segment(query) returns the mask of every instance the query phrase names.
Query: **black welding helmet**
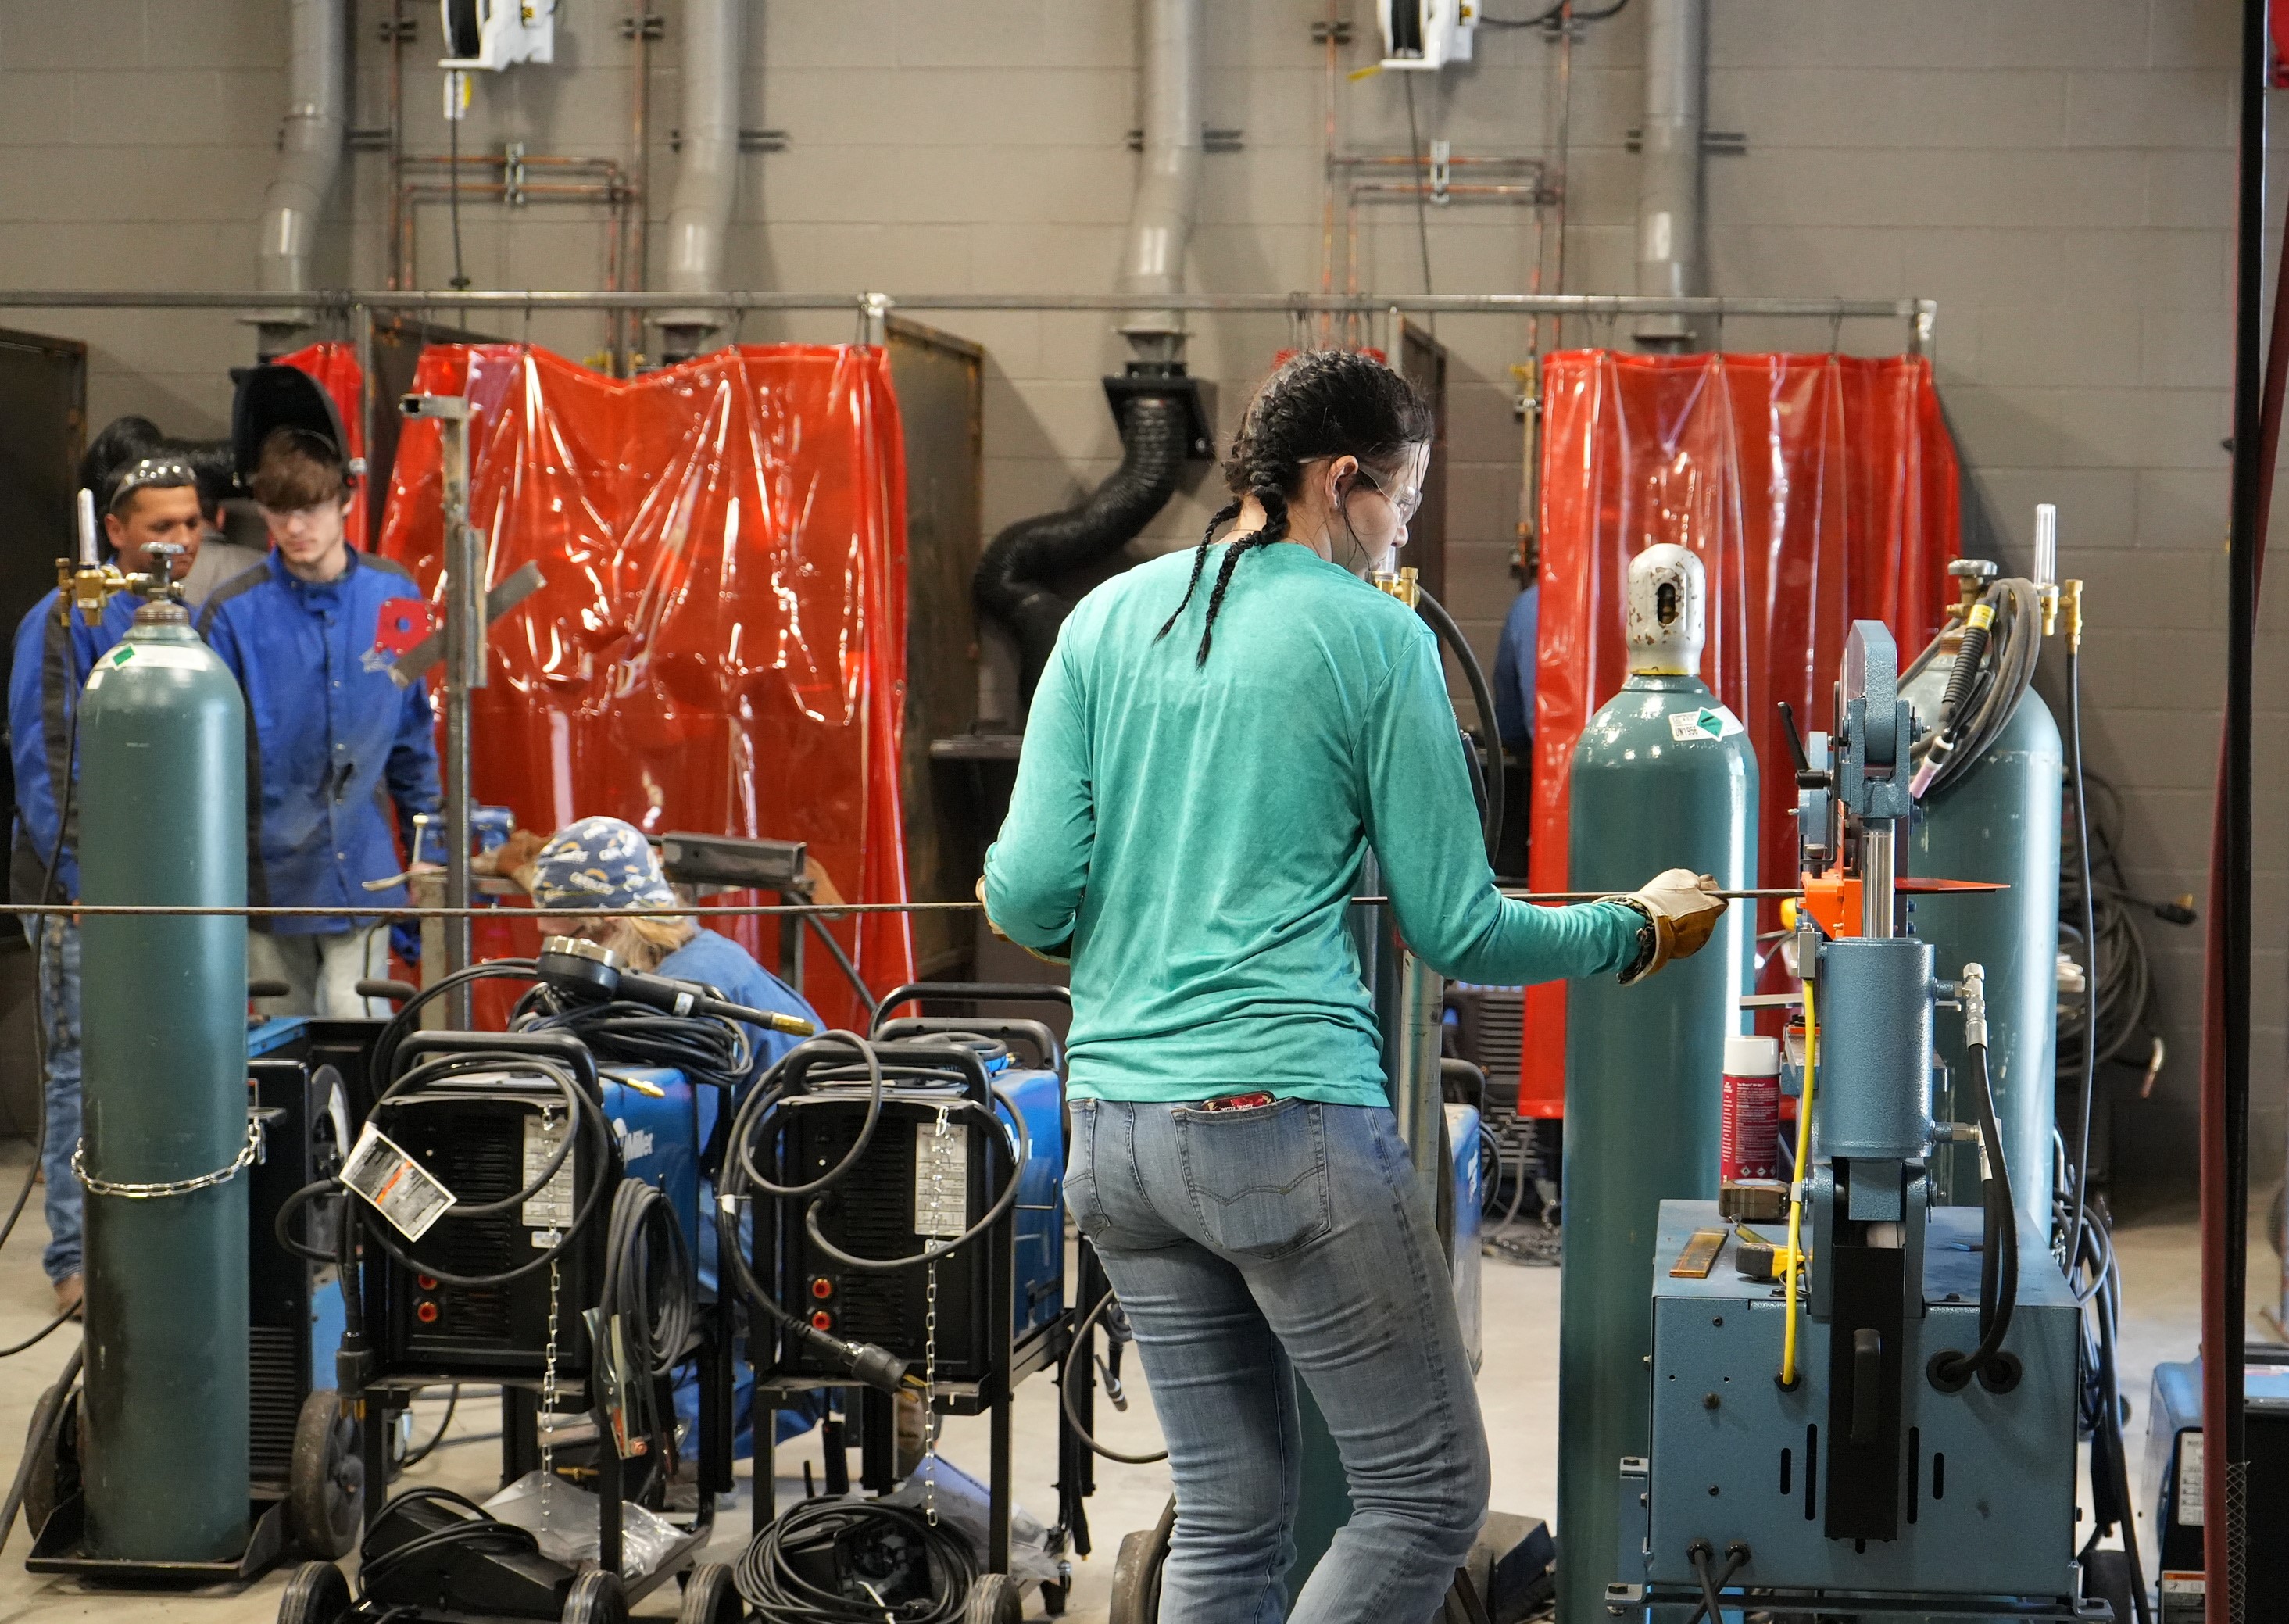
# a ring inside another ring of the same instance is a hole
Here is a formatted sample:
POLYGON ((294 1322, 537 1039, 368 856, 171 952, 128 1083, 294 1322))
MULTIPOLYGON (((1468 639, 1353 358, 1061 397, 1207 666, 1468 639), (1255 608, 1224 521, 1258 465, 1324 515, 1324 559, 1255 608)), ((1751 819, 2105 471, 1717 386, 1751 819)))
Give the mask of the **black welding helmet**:
POLYGON ((232 450, 238 484, 245 489, 258 467, 264 442, 277 430, 287 429, 310 441, 311 449, 343 466, 348 483, 363 472, 363 460, 350 460, 340 414, 331 394, 310 374, 290 365, 272 363, 233 370, 235 390, 232 419, 232 450))

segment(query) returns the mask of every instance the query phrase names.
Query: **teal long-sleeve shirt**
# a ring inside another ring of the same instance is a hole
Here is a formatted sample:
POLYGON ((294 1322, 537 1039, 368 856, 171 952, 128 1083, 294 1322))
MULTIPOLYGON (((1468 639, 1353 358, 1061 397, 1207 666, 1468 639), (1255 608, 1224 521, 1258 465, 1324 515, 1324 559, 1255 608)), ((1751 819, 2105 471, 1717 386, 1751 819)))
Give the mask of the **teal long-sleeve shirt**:
POLYGON ((1406 606, 1296 543, 1246 553, 1231 580, 1206 666, 1194 664, 1208 601, 1227 547, 1212 548, 1199 592, 1165 639, 1155 635, 1184 595, 1192 554, 1171 554, 1121 575, 1085 597, 1065 625, 1033 701, 1010 810, 985 863, 988 912, 1016 942, 1072 958, 1071 1092, 1081 1096, 1166 1103, 1256 1090, 1345 1105, 1386 1103, 1377 1031, 1346 919, 1366 853, 1375 851, 1405 941, 1434 968, 1456 979, 1505 985, 1615 971, 1634 958, 1639 916, 1618 903, 1549 909, 1503 898, 1495 888, 1432 633, 1406 606))

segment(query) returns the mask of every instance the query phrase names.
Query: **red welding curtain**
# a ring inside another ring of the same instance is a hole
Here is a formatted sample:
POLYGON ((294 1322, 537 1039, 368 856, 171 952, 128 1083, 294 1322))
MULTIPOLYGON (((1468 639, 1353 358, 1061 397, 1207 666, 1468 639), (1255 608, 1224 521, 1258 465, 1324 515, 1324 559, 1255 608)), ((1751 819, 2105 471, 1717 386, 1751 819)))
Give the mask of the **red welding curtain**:
MULTIPOLYGON (((481 801, 510 806, 522 825, 548 831, 580 816, 617 815, 651 832, 676 830, 803 840, 847 901, 905 901, 899 776, 905 602, 903 446, 887 359, 880 349, 830 346, 740 347, 623 382, 526 346, 433 346, 420 359, 416 389, 470 397, 471 517, 489 539, 489 585, 536 561, 547 584, 493 633, 491 682, 474 697, 475 790, 481 801)), ((440 429, 415 419, 400 440, 379 548, 410 567, 435 600, 441 591, 440 429)), ((913 977, 913 947, 904 915, 869 915, 833 927, 877 991, 913 977)), ((805 990, 832 1024, 862 1019, 857 999, 820 953, 805 990)), ((776 922, 745 920, 722 927, 767 963, 776 962, 776 922)))
MULTIPOLYGON (((1586 720, 1625 680, 1622 596, 1628 561, 1646 545, 1667 541, 1689 545, 1705 564, 1710 600, 1703 678, 1746 725, 1762 769, 1761 851, 1767 883, 1792 877, 1794 791, 1775 702, 1787 699, 1806 728, 1828 728, 1830 689, 1852 619, 1882 618, 1906 649, 1919 649, 1936 630, 1949 593, 1945 565, 1960 552, 1957 461, 1926 359, 1782 354, 1653 357, 1583 350, 1552 356, 1545 370, 1541 508, 1541 592, 1531 870, 1535 889, 1566 889, 1570 760, 1586 720)), ((1536 1116, 1563 1113, 1565 988, 1556 983, 1528 991, 1520 1109, 1536 1116)))

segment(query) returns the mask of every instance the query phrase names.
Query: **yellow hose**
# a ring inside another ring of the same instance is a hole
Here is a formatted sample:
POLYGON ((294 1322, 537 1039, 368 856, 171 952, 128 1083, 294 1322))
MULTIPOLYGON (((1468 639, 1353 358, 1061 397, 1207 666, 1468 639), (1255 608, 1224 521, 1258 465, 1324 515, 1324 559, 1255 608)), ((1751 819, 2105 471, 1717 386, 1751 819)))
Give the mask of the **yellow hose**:
POLYGON ((1802 1191, 1807 1176, 1810 1134, 1815 1078, 1816 1024, 1814 985, 1809 980, 1802 983, 1806 1027, 1804 1074, 1791 1197, 1786 1274, 1786 1314, 1781 1385, 1792 1389, 1797 1384, 1797 1360, 1798 1279, 1801 1260, 1802 1191))

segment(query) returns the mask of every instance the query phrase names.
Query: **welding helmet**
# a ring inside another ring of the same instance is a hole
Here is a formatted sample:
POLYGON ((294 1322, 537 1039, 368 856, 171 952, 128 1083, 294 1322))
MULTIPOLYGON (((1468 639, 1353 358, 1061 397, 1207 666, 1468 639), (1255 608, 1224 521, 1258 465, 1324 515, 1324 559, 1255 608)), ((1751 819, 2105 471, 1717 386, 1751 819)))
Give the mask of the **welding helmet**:
POLYGON ((364 470, 363 459, 350 459, 341 417, 331 394, 310 374, 291 365, 272 363, 232 370, 235 387, 232 418, 232 450, 235 475, 242 489, 246 488, 259 464, 263 445, 273 433, 283 428, 309 442, 311 450, 342 466, 346 482, 353 486, 364 470))

